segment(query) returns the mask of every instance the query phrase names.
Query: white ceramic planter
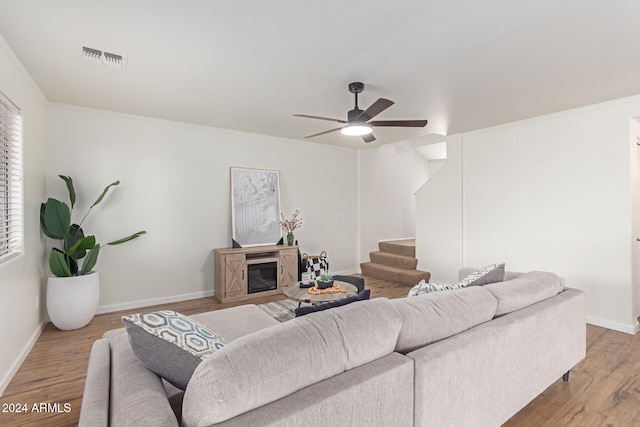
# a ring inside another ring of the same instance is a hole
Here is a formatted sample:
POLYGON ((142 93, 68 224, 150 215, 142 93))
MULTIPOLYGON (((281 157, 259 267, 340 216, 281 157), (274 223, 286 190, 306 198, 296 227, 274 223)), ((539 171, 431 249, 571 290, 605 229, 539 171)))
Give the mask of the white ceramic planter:
POLYGON ((49 276, 47 287, 47 295, 46 302, 48 314, 51 321, 56 327, 62 330, 71 330, 81 328, 87 325, 91 320, 95 314, 98 306, 100 293, 99 280, 99 276, 97 272, 92 272, 86 275, 70 277, 63 277, 49 276))

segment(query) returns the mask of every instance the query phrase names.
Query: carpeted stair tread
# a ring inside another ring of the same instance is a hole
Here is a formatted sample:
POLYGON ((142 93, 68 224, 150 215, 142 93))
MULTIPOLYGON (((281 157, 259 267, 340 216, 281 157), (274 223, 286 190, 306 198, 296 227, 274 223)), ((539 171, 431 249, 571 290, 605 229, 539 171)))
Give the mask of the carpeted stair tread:
POLYGON ((370 253, 371 262, 365 262, 360 264, 362 273, 365 275, 402 284, 413 286, 423 279, 429 281, 430 277, 430 273, 416 269, 418 261, 415 257, 415 239, 403 239, 405 240, 383 241, 378 243, 379 251, 370 253))
POLYGON ((409 270, 371 262, 360 263, 362 274, 407 285, 413 286, 423 279, 427 282, 430 278, 430 273, 428 272, 417 270, 409 270))
POLYGON ((409 270, 415 270, 417 266, 418 260, 414 257, 406 256, 402 255, 398 255, 394 253, 378 251, 379 252, 370 252, 370 259, 372 262, 389 266, 401 268, 409 270))
POLYGON ((381 252, 385 252, 392 253, 398 255, 411 257, 415 257, 415 240, 398 240, 396 241, 383 241, 379 242, 378 246, 381 252))

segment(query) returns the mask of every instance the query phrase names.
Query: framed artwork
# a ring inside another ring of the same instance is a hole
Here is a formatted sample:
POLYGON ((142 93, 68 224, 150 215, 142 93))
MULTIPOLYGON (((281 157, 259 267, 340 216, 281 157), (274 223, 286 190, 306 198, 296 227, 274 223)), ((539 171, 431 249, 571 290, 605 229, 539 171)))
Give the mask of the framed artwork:
POLYGON ((231 183, 232 235, 233 240, 241 246, 275 245, 281 238, 282 234, 279 222, 280 216, 280 198, 279 171, 230 167, 231 183))

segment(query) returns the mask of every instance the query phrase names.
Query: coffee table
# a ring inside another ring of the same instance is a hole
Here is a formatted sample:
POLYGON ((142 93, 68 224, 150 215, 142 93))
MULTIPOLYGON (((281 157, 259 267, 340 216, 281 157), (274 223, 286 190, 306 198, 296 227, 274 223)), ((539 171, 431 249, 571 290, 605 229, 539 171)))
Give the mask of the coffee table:
POLYGON ((313 295, 308 293, 308 288, 300 288, 299 283, 296 283, 283 289, 284 295, 288 298, 299 302, 299 305, 303 303, 313 304, 317 304, 335 301, 341 299, 357 294, 357 288, 352 284, 345 282, 336 280, 333 284, 337 284, 340 288, 346 290, 347 292, 326 293, 326 294, 313 295))

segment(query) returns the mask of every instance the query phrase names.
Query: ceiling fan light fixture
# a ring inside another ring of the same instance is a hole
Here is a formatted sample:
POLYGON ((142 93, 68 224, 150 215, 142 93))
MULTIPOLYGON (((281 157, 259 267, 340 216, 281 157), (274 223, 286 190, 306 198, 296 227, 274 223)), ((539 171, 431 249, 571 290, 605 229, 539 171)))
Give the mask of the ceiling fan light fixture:
POLYGON ((359 124, 348 125, 342 128, 341 131, 342 134, 350 136, 360 136, 367 135, 372 133, 372 127, 365 123, 357 123, 359 124))
POLYGON ((372 134, 372 127, 423 127, 427 125, 427 120, 383 120, 369 121, 374 117, 393 105, 394 102, 385 98, 379 98, 364 111, 358 108, 358 94, 362 92, 364 88, 364 84, 360 82, 354 82, 349 85, 349 90, 355 97, 355 104, 354 109, 347 111, 347 120, 301 114, 294 114, 295 117, 299 117, 322 120, 340 123, 343 126, 306 136, 304 138, 311 138, 335 132, 340 130, 342 134, 350 136, 361 136, 363 141, 367 143, 377 140, 372 134))

